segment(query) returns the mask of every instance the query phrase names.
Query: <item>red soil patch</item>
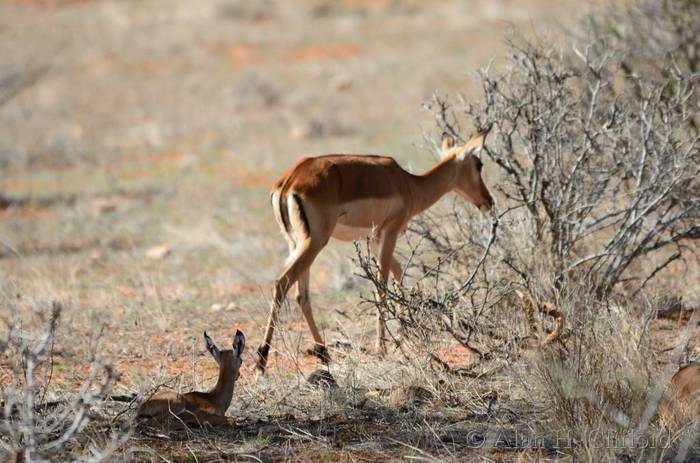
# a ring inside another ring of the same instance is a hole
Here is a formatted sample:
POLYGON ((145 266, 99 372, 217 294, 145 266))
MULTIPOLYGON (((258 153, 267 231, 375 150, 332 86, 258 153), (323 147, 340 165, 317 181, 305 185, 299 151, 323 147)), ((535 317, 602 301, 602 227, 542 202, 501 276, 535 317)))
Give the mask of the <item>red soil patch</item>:
POLYGON ((156 166, 161 166, 170 168, 179 164, 184 159, 185 155, 181 153, 162 153, 160 154, 137 157, 134 159, 124 159, 103 165, 103 170, 107 172, 113 173, 124 179, 138 179, 151 177, 154 173, 148 170, 156 166))
POLYGON ((11 181, 0 182, 0 190, 7 192, 13 192, 22 191, 28 189, 31 185, 31 183, 21 182, 10 180, 11 181))
POLYGON ((315 271, 316 274, 315 277, 311 279, 310 286, 310 290, 319 291, 323 289, 328 287, 331 277, 331 271, 328 269, 321 268, 315 271))
MULTIPOLYGON (((95 169, 108 172, 126 178, 142 178, 150 175, 145 167, 162 166, 174 166, 180 164, 186 158, 185 154, 177 152, 151 154, 145 153, 124 157, 117 160, 95 166, 95 169)), ((9 192, 17 192, 57 190, 62 190, 63 182, 55 178, 51 179, 29 180, 25 181, 9 180, 0 183, 0 191, 9 192)), ((61 173, 76 169, 80 172, 84 167, 79 166, 42 164, 42 168, 54 173, 61 173)))
POLYGON ((151 61, 130 65, 128 68, 132 75, 147 77, 155 77, 173 71, 176 67, 176 60, 162 60, 160 61, 151 61))
MULTIPOLYGON (((140 374, 151 375, 162 370, 166 377, 182 376, 186 383, 191 379, 193 368, 191 355, 184 355, 190 351, 192 341, 182 331, 148 335, 152 352, 172 352, 169 357, 157 356, 146 357, 140 352, 133 355, 113 355, 105 351, 105 355, 112 357, 117 371, 121 373, 120 385, 133 390, 138 384, 140 374)), ((313 344, 309 334, 307 338, 303 338, 298 352, 291 352, 297 346, 289 346, 290 352, 286 352, 284 343, 277 337, 273 341, 268 361, 267 372, 272 375, 278 373, 287 374, 291 371, 299 371, 306 375, 321 367, 320 360, 305 353, 305 349, 313 344)), ((255 383, 257 379, 257 371, 255 365, 257 358, 257 348, 261 342, 264 327, 252 322, 235 324, 231 330, 239 329, 246 334, 246 346, 239 385, 246 385, 255 383)), ((218 366, 204 350, 202 345, 199 353, 195 358, 197 375, 202 389, 210 387, 215 383, 218 376, 218 366)), ((281 329, 287 334, 300 332, 306 334, 308 330, 304 322, 285 324, 281 329)), ((221 337, 223 332, 218 332, 212 335, 220 349, 230 348, 225 344, 230 338, 221 337)), ((124 340, 125 334, 122 338, 124 344, 135 345, 124 340)))
POLYGON ((242 67, 251 65, 257 62, 259 57, 259 48, 255 45, 243 43, 237 43, 219 40, 208 43, 207 48, 211 54, 222 56, 227 59, 230 63, 236 67, 242 67))
POLYGON ((220 286, 212 289, 214 298, 223 298, 231 296, 244 296, 259 295, 263 289, 260 284, 244 284, 235 283, 222 287, 220 286))
POLYGON ((286 61, 290 63, 302 63, 310 61, 315 61, 337 59, 344 59, 360 55, 364 51, 361 47, 351 44, 333 44, 329 45, 321 45, 309 46, 296 51, 291 54, 286 61))
POLYGON ((271 187, 273 182, 271 179, 254 174, 248 173, 239 178, 239 180, 243 185, 254 187, 263 187, 267 188, 271 187))
POLYGON ((238 188, 244 187, 259 188, 271 188, 274 181, 273 177, 268 177, 252 172, 246 170, 240 166, 231 162, 223 164, 214 164, 203 167, 203 172, 207 175, 216 178, 232 179, 234 186, 238 188))
MULTIPOLYGON (((52 179, 54 180, 38 180, 32 181, 32 180, 24 182, 20 181, 11 180, 0 183, 0 191, 9 192, 23 192, 37 190, 61 190, 61 184, 58 180, 52 179)), ((64 170, 58 168, 55 170, 64 170)))
POLYGON ((53 214, 49 208, 21 207, 16 208, 0 209, 0 221, 21 220, 41 220, 49 217, 53 214))
POLYGON ((453 369, 467 368, 474 362, 474 354, 457 342, 453 341, 450 346, 446 351, 438 352, 437 355, 453 369))

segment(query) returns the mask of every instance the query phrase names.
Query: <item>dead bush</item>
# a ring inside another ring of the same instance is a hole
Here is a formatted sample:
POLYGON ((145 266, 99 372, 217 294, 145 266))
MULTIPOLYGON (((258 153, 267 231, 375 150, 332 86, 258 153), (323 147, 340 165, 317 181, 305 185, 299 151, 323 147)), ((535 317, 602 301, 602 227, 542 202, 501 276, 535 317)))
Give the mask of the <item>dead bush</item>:
MULTIPOLYGON (((489 230, 484 219, 455 205, 449 212, 428 213, 411 224, 414 244, 408 265, 419 268, 421 275, 408 296, 387 288, 379 289, 390 295, 384 308, 408 331, 413 324, 424 335, 445 330, 468 347, 476 332, 488 332, 489 339, 508 339, 507 333, 498 333, 504 314, 518 312, 523 304, 514 297, 513 290, 519 288, 540 308, 545 304, 576 307, 576 298, 593 293, 598 301, 617 295, 636 295, 674 260, 695 258, 692 252, 686 252, 688 241, 700 238, 700 139, 692 123, 698 107, 694 78, 677 69, 664 81, 637 79, 635 88, 616 83, 623 64, 614 54, 599 56, 591 46, 568 54, 521 39, 511 39, 508 66, 494 77, 487 68, 481 72, 485 100, 478 104, 463 102, 460 109, 453 109, 446 100, 437 96, 429 105, 441 130, 459 138, 466 118, 477 127, 492 123, 497 128, 485 151, 493 164, 487 177, 501 194, 499 209, 489 230), (403 307, 403 316, 391 307, 403 307)), ((380 286, 375 277, 367 256, 364 275, 380 286)))
POLYGON ((62 307, 60 303, 53 303, 50 311, 36 311, 42 325, 37 332, 26 331, 17 307, 10 303, 9 318, 3 319, 6 328, 0 341, 0 357, 7 382, 0 392, 0 405, 2 409, 0 417, 0 458, 4 461, 102 461, 109 458, 129 436, 129 426, 106 417, 104 401, 118 376, 107 360, 93 356, 90 363, 90 372, 77 393, 55 394, 51 387, 51 378, 53 370, 53 347, 62 307))
POLYGON ((603 15, 591 15, 587 20, 585 30, 590 40, 597 43, 601 54, 606 50, 614 50, 622 55, 620 64, 625 76, 631 79, 630 83, 634 85, 635 78, 639 76, 667 79, 672 77, 674 68, 668 66, 668 58, 672 57, 676 64, 684 73, 693 74, 700 72, 700 48, 697 33, 700 29, 700 4, 695 0, 647 1, 628 2, 607 9, 603 15))
POLYGON ((649 430, 646 414, 651 393, 655 385, 656 357, 651 347, 646 328, 635 316, 631 316, 629 308, 617 305, 610 305, 602 308, 578 307, 579 317, 585 319, 585 324, 568 340, 566 354, 550 350, 532 351, 516 370, 529 400, 544 411, 541 419, 533 423, 538 433, 556 441, 567 441, 572 443, 570 450, 578 460, 612 461, 625 454, 645 450, 631 446, 609 445, 632 440, 651 439, 654 429, 649 430))
MULTIPOLYGON (((513 369, 531 400, 546 409, 547 420, 540 432, 563 432, 575 442, 567 452, 594 461, 647 452, 638 448, 622 450, 600 445, 594 432, 650 438, 656 429, 650 425, 666 376, 657 380, 656 354, 651 350, 647 325, 655 307, 648 302, 658 276, 677 259, 697 263, 693 241, 700 238, 700 134, 697 128, 699 100, 696 90, 698 37, 693 2, 641 2, 615 14, 616 22, 590 21, 582 28, 590 33, 586 41, 572 39, 566 51, 515 34, 510 37, 508 61, 495 72, 490 66, 478 73, 484 93, 481 102, 453 101, 437 95, 426 105, 435 118, 439 131, 463 140, 469 127, 494 126, 485 150, 486 182, 499 193, 496 211, 489 220, 456 199, 449 208, 429 211, 410 224, 406 273, 411 276, 410 284, 384 287, 376 277, 376 265, 363 246, 357 246, 362 273, 384 297, 371 300, 394 323, 397 345, 413 344, 446 369, 450 366, 435 356, 446 333, 483 360, 496 360, 503 365, 522 365, 523 370, 513 369), (529 352, 525 363, 514 363, 533 337, 554 341, 549 347, 529 352), (659 34, 644 38, 650 45, 644 49, 634 38, 645 30, 636 26, 642 20, 647 28, 658 24, 659 34), (556 341, 545 332, 561 328, 553 308, 566 314, 566 327, 556 341), (540 309, 543 326, 532 329, 534 307, 540 309), (658 16, 640 14, 652 8, 658 16)), ((425 137, 437 152, 437 137, 425 137)))
MULTIPOLYGON (((509 68, 494 77, 487 68, 481 73, 485 100, 479 104, 465 104, 462 111, 479 124, 490 121, 498 128, 485 153, 498 167, 497 189, 503 196, 500 206, 521 214, 523 236, 515 243, 520 249, 508 249, 508 266, 522 275, 533 275, 544 269, 556 288, 584 283, 601 296, 609 294, 622 284, 633 292, 640 290, 669 263, 683 257, 684 240, 700 238, 700 229, 697 225, 700 213, 700 141, 692 123, 698 108, 694 77, 676 68, 672 76, 662 81, 636 79, 635 88, 617 85, 616 78, 622 71, 621 61, 613 54, 597 55, 592 47, 575 48, 572 57, 521 39, 510 43, 509 68), (668 257, 660 263, 649 266, 649 257, 660 252, 668 257), (538 256, 523 256, 522 247, 537 251, 538 256)), ((444 99, 436 98, 432 104, 440 129, 459 135, 458 118, 444 99)))

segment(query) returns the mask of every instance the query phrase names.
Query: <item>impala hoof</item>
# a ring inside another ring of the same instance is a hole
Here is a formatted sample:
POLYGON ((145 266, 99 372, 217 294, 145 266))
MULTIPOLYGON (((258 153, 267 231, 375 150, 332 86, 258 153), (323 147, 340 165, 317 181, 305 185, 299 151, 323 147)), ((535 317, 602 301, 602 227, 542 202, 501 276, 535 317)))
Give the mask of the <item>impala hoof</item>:
POLYGON ((315 345, 314 347, 307 350, 308 355, 316 356, 322 363, 327 364, 330 362, 330 356, 327 349, 325 345, 315 345))
POLYGON ((258 358, 256 364, 256 369, 260 371, 261 374, 264 374, 265 372, 269 351, 270 345, 262 345, 257 350, 257 354, 258 358))

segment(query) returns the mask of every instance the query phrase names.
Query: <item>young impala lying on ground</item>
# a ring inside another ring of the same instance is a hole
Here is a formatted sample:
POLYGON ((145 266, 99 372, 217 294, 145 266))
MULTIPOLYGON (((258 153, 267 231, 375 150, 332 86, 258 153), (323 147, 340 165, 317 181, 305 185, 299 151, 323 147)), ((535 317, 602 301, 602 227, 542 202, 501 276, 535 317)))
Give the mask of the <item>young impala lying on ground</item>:
MULTIPOLYGON (((478 156, 489 130, 485 128, 462 145, 456 145, 453 137, 444 137, 442 144, 442 160, 424 175, 414 175, 401 168, 393 158, 370 155, 329 155, 303 159, 279 179, 272 192, 271 198, 274 215, 287 240, 290 253, 287 266, 276 281, 263 343, 258 350, 257 368, 264 372, 279 308, 291 286, 296 283, 297 299, 315 342, 312 352, 324 362, 328 361, 328 353, 314 321, 309 298, 309 269, 317 255, 326 245, 331 237, 345 241, 349 241, 371 237, 371 249, 378 258, 381 279, 386 282, 390 270, 396 280, 401 277, 402 267, 393 255, 398 236, 404 232, 410 219, 431 206, 447 193, 454 191, 482 210, 491 210, 493 200, 481 177, 482 162, 478 156)), ((384 322, 378 313, 377 324, 377 345, 380 353, 385 353, 384 322)))
POLYGON ((235 383, 239 376, 239 372, 242 362, 241 356, 245 346, 245 335, 237 329, 232 345, 233 349, 220 351, 205 331, 204 338, 206 347, 219 365, 219 376, 216 384, 209 392, 192 392, 181 394, 171 391, 166 391, 153 395, 140 406, 137 414, 138 418, 147 419, 150 424, 161 424, 165 421, 173 419, 189 424, 229 425, 230 421, 224 415, 231 402, 235 383))
POLYGON ((700 420, 700 363, 692 363, 682 367, 673 375, 670 381, 659 407, 659 414, 662 422, 667 426, 682 426, 694 421, 700 420))

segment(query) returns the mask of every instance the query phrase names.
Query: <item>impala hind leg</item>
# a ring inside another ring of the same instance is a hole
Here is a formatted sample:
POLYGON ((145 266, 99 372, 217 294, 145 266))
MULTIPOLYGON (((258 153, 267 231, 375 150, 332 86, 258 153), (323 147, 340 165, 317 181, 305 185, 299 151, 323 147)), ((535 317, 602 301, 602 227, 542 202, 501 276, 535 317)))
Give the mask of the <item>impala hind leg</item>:
POLYGON ((223 415, 219 415, 200 410, 193 412, 186 412, 178 416, 178 421, 186 426, 191 427, 197 426, 204 429, 208 428, 227 427, 236 427, 235 419, 223 415))
POLYGON ((271 342, 278 316, 279 308, 283 303, 286 297, 288 290, 311 265, 323 246, 319 246, 308 237, 298 245, 289 263, 281 275, 276 281, 273 296, 273 300, 267 321, 265 334, 263 343, 258 349, 258 358, 256 366, 261 372, 265 372, 271 342))
POLYGON ((307 352, 317 357, 324 363, 328 363, 330 359, 327 349, 314 320, 310 301, 309 292, 310 269, 308 269, 299 276, 297 283, 297 300, 314 340, 314 347, 307 352))

